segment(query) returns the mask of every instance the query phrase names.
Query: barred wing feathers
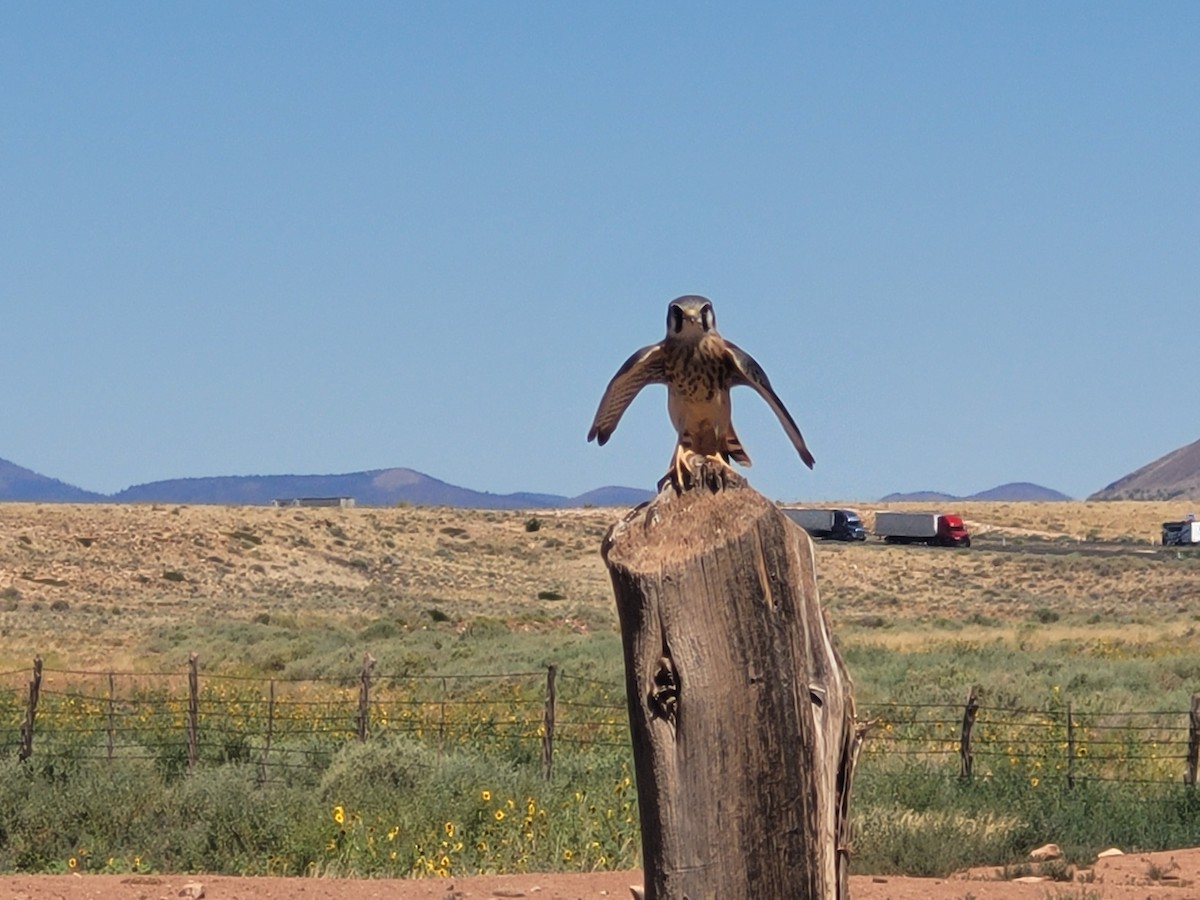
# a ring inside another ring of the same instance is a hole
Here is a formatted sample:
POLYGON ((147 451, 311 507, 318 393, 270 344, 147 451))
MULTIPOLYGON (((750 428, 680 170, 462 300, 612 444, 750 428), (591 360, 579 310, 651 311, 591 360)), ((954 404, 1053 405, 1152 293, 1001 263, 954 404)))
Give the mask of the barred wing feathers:
POLYGON ((815 460, 808 448, 800 431, 794 420, 772 387, 765 371, 750 355, 732 342, 726 341, 734 366, 730 385, 746 385, 751 387, 764 399, 774 412, 803 461, 810 469, 814 467, 815 460))
POLYGON ((592 425, 587 437, 588 441, 596 439, 599 445, 604 445, 612 434, 625 410, 640 390, 647 385, 655 383, 665 383, 664 355, 661 343, 640 348, 622 365, 610 382, 601 400, 592 425))

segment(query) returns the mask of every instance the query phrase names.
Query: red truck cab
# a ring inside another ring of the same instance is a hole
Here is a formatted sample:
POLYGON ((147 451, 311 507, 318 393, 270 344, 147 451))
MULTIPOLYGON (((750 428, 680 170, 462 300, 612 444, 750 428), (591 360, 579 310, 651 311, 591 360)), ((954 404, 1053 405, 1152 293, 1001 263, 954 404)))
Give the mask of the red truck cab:
POLYGON ((957 546, 970 547, 971 543, 970 536, 960 516, 956 515, 941 515, 938 519, 938 542, 945 546, 957 546))

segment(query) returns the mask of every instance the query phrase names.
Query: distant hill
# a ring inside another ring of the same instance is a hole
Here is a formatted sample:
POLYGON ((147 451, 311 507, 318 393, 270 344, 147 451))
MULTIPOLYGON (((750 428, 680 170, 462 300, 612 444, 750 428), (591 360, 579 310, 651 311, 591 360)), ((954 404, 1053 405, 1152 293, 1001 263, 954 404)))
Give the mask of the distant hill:
POLYGON ((405 502, 414 504, 496 509, 507 509, 563 505, 565 497, 526 493, 505 495, 482 492, 456 486, 407 468, 392 468, 344 474, 239 476, 199 477, 159 481, 134 486, 114 494, 110 499, 115 502, 199 503, 261 505, 282 498, 346 496, 362 505, 385 506, 405 502))
POLYGON ((653 496, 652 492, 622 487, 602 487, 573 498, 558 495, 526 492, 497 494, 460 487, 407 468, 393 468, 343 474, 222 476, 173 479, 135 485, 111 495, 82 490, 0 459, 0 501, 66 502, 171 503, 237 505, 265 505, 273 500, 306 497, 351 497, 360 505, 389 506, 401 503, 487 509, 549 508, 583 506, 633 506, 653 496))
POLYGON ((1071 501, 1071 497, 1056 490, 1032 483, 1026 482, 1018 482, 1004 484, 988 490, 977 493, 962 499, 984 501, 1071 501))
POLYGON ((967 496, 961 496, 935 491, 926 491, 906 493, 894 493, 881 498, 881 502, 926 502, 979 501, 1005 502, 1040 501, 1068 501, 1072 498, 1058 491, 1028 482, 1017 482, 1005 484, 967 496))
POLYGON ((93 502, 106 500, 104 495, 84 490, 56 479, 50 478, 0 458, 0 500, 32 502, 93 502))
POLYGON ((960 499, 954 495, 935 491, 917 491, 915 492, 902 492, 892 493, 880 498, 880 502, 940 502, 960 499))
POLYGON ((1110 484, 1106 487, 1090 496, 1088 500, 1160 500, 1183 499, 1200 500, 1200 440, 1174 450, 1110 484))
POLYGON ((573 507, 590 506, 616 506, 631 507, 647 501, 655 496, 653 491, 617 486, 606 486, 584 493, 568 500, 565 505, 573 507))

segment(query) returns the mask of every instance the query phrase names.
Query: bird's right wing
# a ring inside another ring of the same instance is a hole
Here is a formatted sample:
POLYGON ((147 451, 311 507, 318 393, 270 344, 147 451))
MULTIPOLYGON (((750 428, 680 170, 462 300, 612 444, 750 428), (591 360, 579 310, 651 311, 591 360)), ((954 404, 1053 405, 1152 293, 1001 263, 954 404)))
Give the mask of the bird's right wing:
POLYGON ((596 438, 599 445, 604 445, 612 434, 625 410, 639 391, 648 384, 665 382, 664 356, 661 343, 640 348, 621 366, 608 385, 600 403, 587 437, 588 442, 596 438))

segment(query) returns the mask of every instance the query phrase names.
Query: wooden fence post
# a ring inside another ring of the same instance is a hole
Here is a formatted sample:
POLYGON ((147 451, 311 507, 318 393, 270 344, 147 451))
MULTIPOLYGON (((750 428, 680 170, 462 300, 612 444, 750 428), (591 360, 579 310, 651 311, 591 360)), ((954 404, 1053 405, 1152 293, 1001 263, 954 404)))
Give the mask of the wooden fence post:
POLYGON ((198 655, 194 652, 189 654, 188 667, 188 704, 186 721, 187 735, 187 768, 189 772, 193 771, 198 761, 198 722, 199 700, 198 655))
POLYGON ((376 661, 368 651, 364 656, 360 679, 360 686, 357 722, 357 737, 360 742, 365 742, 368 735, 371 674, 376 661))
POLYGON ((1192 693, 1189 717, 1189 731, 1186 764, 1185 783, 1194 787, 1197 782, 1197 770, 1200 759, 1200 693, 1192 693))
POLYGON ((273 726, 275 711, 275 680, 270 678, 268 692, 268 708, 267 727, 263 751, 260 756, 258 772, 258 780, 260 784, 265 783, 268 778, 268 758, 273 736, 273 726))
POLYGON ((971 733, 977 717, 979 706, 974 685, 969 692, 963 716, 960 738, 960 778, 964 780, 971 780, 973 772, 973 757, 971 749, 971 733))
POLYGON ((550 664, 547 668, 547 684, 543 726, 542 747, 542 767, 544 780, 550 781, 552 774, 553 745, 556 713, 556 683, 557 667, 550 664))
POLYGON ((439 767, 444 757, 445 747, 446 719, 446 712, 448 692, 448 681, 446 677, 442 677, 440 681, 441 689, 439 713, 438 736, 438 751, 437 760, 439 767))
POLYGON ((831 900, 848 896, 848 808, 850 785, 864 729, 856 727, 851 681, 834 644, 819 601, 813 546, 806 533, 737 476, 694 454, 695 486, 678 494, 670 485, 610 529, 601 548, 614 588, 622 632, 628 705, 638 792, 647 900, 831 900))
POLYGON ((1068 702, 1066 707, 1067 723, 1067 767, 1066 771, 1067 787, 1070 789, 1074 787, 1075 738, 1074 733, 1073 714, 1071 702, 1068 702))
POLYGON ((34 724, 42 680, 42 672, 43 662, 41 656, 36 656, 33 663, 33 672, 29 686, 28 703, 25 716, 21 728, 21 739, 19 753, 19 758, 22 762, 31 756, 34 730, 34 724))
POLYGON ((115 680, 114 673, 110 671, 108 675, 108 696, 106 742, 106 754, 108 763, 112 763, 114 753, 115 733, 115 680))

